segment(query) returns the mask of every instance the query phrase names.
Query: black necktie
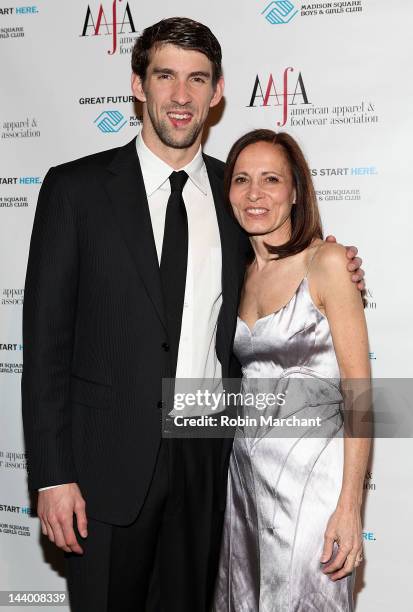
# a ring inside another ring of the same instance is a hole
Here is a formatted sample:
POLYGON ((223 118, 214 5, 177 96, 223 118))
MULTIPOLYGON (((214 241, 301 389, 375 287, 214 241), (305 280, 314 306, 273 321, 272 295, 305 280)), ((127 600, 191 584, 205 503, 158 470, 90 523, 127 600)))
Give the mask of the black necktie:
POLYGON ((181 328, 187 269, 188 241, 188 228, 187 215, 182 195, 183 188, 188 178, 186 171, 172 172, 169 178, 171 187, 171 193, 167 203, 160 269, 168 331, 172 373, 170 374, 175 377, 181 328))

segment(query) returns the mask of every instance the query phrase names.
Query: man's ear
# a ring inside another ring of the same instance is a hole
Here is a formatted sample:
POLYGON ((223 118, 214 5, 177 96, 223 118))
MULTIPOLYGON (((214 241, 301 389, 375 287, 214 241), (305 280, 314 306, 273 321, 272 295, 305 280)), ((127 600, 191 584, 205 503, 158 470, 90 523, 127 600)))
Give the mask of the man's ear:
POLYGON ((222 75, 218 80, 216 84, 215 91, 210 103, 210 108, 211 108, 218 105, 221 100, 223 96, 224 90, 224 79, 222 75))
POLYGON ((133 72, 132 71, 131 82, 131 88, 134 95, 140 102, 146 102, 146 95, 145 95, 141 79, 138 75, 133 72))

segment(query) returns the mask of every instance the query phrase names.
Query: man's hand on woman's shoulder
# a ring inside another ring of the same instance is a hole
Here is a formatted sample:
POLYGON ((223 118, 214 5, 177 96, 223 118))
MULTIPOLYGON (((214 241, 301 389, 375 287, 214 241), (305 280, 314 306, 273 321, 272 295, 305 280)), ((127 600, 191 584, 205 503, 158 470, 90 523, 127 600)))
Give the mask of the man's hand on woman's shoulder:
MULTIPOLYGON (((365 283, 364 278, 365 274, 363 269, 361 268, 362 260, 361 258, 357 256, 358 250, 355 246, 346 246, 345 249, 347 260, 347 271, 352 272, 351 279, 354 283, 357 283, 357 288, 361 291, 365 290, 365 283)), ((328 235, 325 240, 327 242, 332 244, 337 242, 336 238, 332 235, 328 235)))

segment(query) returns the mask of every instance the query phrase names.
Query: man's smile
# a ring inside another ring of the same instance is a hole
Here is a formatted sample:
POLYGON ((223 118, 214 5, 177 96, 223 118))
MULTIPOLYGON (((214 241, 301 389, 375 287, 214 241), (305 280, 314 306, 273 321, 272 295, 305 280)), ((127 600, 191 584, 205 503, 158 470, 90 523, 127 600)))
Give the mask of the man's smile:
POLYGON ((184 127, 188 125, 191 121, 193 117, 192 113, 185 111, 168 111, 167 115, 170 121, 174 127, 184 127))

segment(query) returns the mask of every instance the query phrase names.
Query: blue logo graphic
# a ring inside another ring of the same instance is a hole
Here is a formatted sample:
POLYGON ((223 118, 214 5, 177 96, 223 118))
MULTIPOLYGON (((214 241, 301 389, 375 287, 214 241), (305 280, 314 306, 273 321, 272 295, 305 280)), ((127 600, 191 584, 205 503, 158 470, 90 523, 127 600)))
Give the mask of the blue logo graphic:
POLYGON ((120 131, 124 126, 127 122, 121 112, 115 110, 110 111, 104 111, 95 119, 94 123, 97 123, 98 128, 104 133, 115 133, 120 131))
POLYGON ((292 3, 288 0, 282 0, 278 1, 273 1, 261 12, 269 22, 274 25, 277 24, 285 24, 291 21, 298 11, 292 3))

